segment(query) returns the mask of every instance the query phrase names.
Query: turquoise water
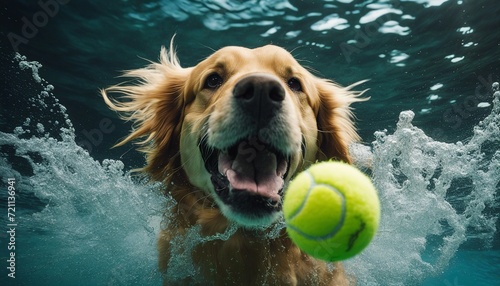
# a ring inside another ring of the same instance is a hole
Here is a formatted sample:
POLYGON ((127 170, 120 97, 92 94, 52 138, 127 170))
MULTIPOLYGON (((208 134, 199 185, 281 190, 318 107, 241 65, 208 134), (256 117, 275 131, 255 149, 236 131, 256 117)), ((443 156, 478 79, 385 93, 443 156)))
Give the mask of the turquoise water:
MULTIPOLYGON (((158 194, 159 185, 147 185, 139 178, 131 177, 127 170, 143 165, 144 159, 130 146, 110 149, 130 128, 105 107, 96 90, 118 82, 120 71, 146 65, 145 59, 157 59, 160 45, 167 45, 174 33, 181 63, 185 66, 193 65, 219 47, 230 45, 256 46, 272 43, 289 49, 303 64, 344 85, 370 78, 359 89, 369 88, 370 101, 356 104, 355 112, 363 142, 351 148, 361 169, 368 162, 373 162, 372 177, 380 193, 383 213, 380 231, 366 251, 345 263, 347 271, 357 276, 359 285, 499 285, 500 277, 499 199, 500 187, 500 104, 492 86, 500 80, 500 6, 493 0, 333 1, 52 1, 7 1, 1 5, 0 70, 3 78, 0 110, 0 218, 0 285, 160 285, 161 277, 156 270, 156 236, 161 226, 161 215, 173 202, 158 194), (16 279, 8 277, 8 178, 13 178, 16 191, 16 279)), ((186 255, 171 260, 175 278, 197 273, 186 255)), ((202 241, 194 228, 191 232, 191 244, 202 241)), ((224 239, 233 229, 224 234, 207 239, 224 239)), ((179 249, 191 246, 179 243, 179 249)))

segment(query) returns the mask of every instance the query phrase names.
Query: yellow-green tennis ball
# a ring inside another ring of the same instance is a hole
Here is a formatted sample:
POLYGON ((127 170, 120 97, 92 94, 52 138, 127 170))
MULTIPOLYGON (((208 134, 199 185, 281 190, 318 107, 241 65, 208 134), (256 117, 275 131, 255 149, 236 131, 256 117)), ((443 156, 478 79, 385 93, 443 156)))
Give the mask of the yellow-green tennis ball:
POLYGON ((370 179, 364 174, 353 166, 338 162, 321 162, 313 165, 308 169, 298 175, 289 185, 284 198, 283 209, 288 235, 297 246, 305 252, 314 257, 328 261, 337 261, 350 258, 359 253, 370 243, 378 228, 380 217, 380 205, 377 193, 370 179))

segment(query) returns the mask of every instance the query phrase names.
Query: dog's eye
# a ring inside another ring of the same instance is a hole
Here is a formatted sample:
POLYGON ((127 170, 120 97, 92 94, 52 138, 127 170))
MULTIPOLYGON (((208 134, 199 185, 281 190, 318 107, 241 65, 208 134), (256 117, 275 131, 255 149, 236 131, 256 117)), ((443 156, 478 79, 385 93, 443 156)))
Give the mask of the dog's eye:
POLYGON ((293 77, 294 78, 290 78, 287 82, 288 87, 293 91, 300 92, 302 91, 302 87, 300 82, 297 78, 293 77))
POLYGON ((212 89, 216 89, 222 85, 223 81, 222 77, 219 74, 215 73, 211 73, 206 79, 204 84, 204 88, 212 89))

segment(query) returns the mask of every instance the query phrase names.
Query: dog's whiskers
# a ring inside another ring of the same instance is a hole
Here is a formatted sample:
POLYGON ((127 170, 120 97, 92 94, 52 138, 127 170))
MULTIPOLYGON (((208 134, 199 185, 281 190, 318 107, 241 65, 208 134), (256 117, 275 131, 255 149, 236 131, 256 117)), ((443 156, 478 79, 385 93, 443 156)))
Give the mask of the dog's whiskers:
MULTIPOLYGON (((197 199, 194 204, 187 203, 187 204, 182 202, 185 198, 189 198, 191 195, 195 194, 204 193, 204 191, 200 190, 197 190, 193 191, 184 195, 183 197, 179 199, 178 204, 180 206, 184 206, 188 205, 190 206, 189 209, 185 208, 186 213, 188 214, 192 212, 194 207, 202 200, 206 200, 209 195, 207 194, 205 194, 198 198, 197 199)), ((180 211, 180 207, 178 210, 178 214, 180 211)), ((206 202, 203 202, 203 206, 205 203, 206 202)))

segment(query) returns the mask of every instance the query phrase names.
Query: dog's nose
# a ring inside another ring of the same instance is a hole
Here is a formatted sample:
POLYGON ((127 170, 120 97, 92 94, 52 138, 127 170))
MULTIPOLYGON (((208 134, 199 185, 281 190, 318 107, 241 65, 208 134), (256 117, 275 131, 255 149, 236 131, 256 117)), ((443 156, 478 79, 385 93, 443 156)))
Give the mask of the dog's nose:
POLYGON ((277 78, 273 76, 265 74, 253 74, 242 79, 236 84, 233 90, 233 95, 236 100, 236 103, 241 107, 243 111, 250 114, 253 118, 257 119, 260 123, 264 123, 266 120, 270 119, 281 106, 285 98, 285 90, 277 78))

